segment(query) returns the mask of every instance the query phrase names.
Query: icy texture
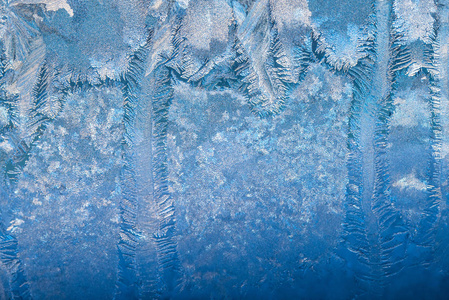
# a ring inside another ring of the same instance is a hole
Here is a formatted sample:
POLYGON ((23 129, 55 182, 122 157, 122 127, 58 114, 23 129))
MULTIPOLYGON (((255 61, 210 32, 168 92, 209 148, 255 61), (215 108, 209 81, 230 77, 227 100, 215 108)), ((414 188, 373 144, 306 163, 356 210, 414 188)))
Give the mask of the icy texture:
POLYGON ((449 299, 449 209, 449 2, 428 0, 210 0, 122 0, 0 0, 0 299, 449 299))

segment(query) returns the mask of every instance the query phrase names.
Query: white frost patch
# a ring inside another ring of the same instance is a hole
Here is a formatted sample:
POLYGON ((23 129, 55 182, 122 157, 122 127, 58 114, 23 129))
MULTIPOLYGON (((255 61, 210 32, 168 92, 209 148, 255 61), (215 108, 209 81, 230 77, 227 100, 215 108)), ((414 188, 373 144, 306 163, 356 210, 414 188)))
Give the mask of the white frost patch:
POLYGON ((441 157, 445 159, 445 160, 449 160, 449 143, 447 142, 443 142, 441 147, 440 154, 441 152, 441 157))
POLYGON ((187 8, 189 4, 189 0, 176 0, 176 1, 179 5, 180 7, 185 9, 187 8))
POLYGON ((60 165, 60 162, 58 161, 54 161, 50 162, 50 163, 48 167, 48 172, 51 173, 52 173, 58 169, 59 169, 60 165))
POLYGON ((225 138, 221 132, 218 132, 212 139, 213 141, 217 143, 224 142, 224 141, 226 142, 227 141, 226 136, 225 138))
POLYGON ((110 59, 105 57, 101 57, 97 55, 97 56, 89 58, 92 67, 95 68, 101 79, 105 79, 108 77, 112 79, 116 79, 119 78, 120 74, 124 71, 127 64, 126 56, 122 55, 113 59, 110 59))
POLYGON ((0 126, 6 126, 8 123, 8 110, 4 107, 0 107, 0 126))
POLYGON ((17 219, 11 221, 10 224, 11 224, 7 229, 7 231, 14 232, 17 228, 19 226, 24 223, 24 220, 20 219, 15 218, 17 219))
POLYGON ((398 97, 394 99, 394 105, 396 106, 396 110, 391 120, 391 125, 394 126, 412 127, 421 125, 422 126, 427 126, 426 121, 430 117, 427 105, 421 98, 420 96, 414 93, 410 92, 407 98, 398 97))
POLYGON ((305 26, 311 26, 311 16, 312 14, 308 7, 308 4, 306 0, 272 0, 271 3, 272 10, 272 14, 277 23, 277 24, 281 30, 284 26, 288 28, 300 25, 305 26))
POLYGON ((89 211, 85 208, 88 208, 90 205, 90 203, 86 201, 85 201, 80 208, 75 210, 76 211, 74 212, 78 214, 77 218, 79 222, 81 222, 87 220, 89 216, 89 211))
POLYGON ((68 133, 67 129, 61 126, 57 126, 59 127, 55 130, 60 136, 66 136, 68 133))
POLYGON ((66 0, 16 0, 18 1, 14 1, 13 5, 18 4, 45 4, 46 6, 46 10, 49 11, 57 11, 60 9, 65 9, 70 16, 72 18, 74 14, 72 9, 66 0))
POLYGON ((33 198, 32 203, 34 205, 36 205, 41 206, 42 204, 42 202, 37 199, 39 198, 33 198))
POLYGON ((4 150, 5 152, 9 153, 14 150, 14 148, 12 144, 7 140, 3 140, 0 144, 0 149, 4 150))
POLYGON ((401 191, 405 189, 415 189, 419 191, 423 191, 427 188, 426 187, 425 183, 417 178, 416 177, 414 173, 411 173, 399 180, 394 183, 393 182, 393 187, 399 188, 401 191))
POLYGON ((119 221, 119 217, 120 216, 116 215, 114 217, 109 220, 113 223, 119 224, 120 220, 119 221))
POLYGON ((448 53, 448 45, 446 44, 442 45, 440 47, 440 55, 447 55, 448 53))
POLYGON ((72 18, 74 14, 72 9, 66 0, 47 0, 41 2, 46 4, 46 9, 49 11, 56 11, 60 9, 62 9, 66 10, 68 14, 69 14, 72 18))
POLYGON ((183 23, 183 33, 187 38, 188 43, 194 47, 204 50, 210 50, 210 45, 216 41, 226 42, 228 38, 228 31, 232 16, 232 8, 223 0, 215 0, 209 1, 201 0, 199 1, 194 1, 189 3, 186 16, 183 23))
MULTIPOLYGON (((157 0, 155 1, 154 1, 150 7, 151 10, 156 10, 160 8, 163 3, 163 1, 161 0, 157 0)), ((177 2, 179 2, 178 0, 177 2)))
POLYGON ((430 43, 430 35, 433 30, 434 19, 432 14, 436 12, 437 8, 433 0, 399 0, 394 2, 394 9, 398 18, 395 22, 395 27, 399 29, 403 28, 409 43, 420 39, 426 43, 430 43))

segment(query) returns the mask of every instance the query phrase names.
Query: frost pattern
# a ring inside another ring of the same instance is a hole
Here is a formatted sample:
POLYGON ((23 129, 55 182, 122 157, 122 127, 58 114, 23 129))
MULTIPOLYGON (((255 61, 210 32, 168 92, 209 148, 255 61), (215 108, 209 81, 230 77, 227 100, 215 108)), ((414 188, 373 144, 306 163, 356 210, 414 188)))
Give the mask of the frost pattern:
POLYGON ((0 155, 2 179, 0 189, 0 223, 1 297, 8 299, 91 299, 314 298, 319 299, 448 298, 447 218, 449 126, 448 53, 449 22, 447 1, 398 0, 346 1, 309 0, 117 1, 4 0, 0 6, 0 155))

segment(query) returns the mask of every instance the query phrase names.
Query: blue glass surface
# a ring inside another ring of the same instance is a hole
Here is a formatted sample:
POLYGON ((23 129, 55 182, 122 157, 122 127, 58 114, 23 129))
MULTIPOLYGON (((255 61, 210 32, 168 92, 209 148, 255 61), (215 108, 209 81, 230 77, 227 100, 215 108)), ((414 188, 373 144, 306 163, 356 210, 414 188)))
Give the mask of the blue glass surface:
POLYGON ((0 0, 0 299, 449 299, 449 0, 0 0))

